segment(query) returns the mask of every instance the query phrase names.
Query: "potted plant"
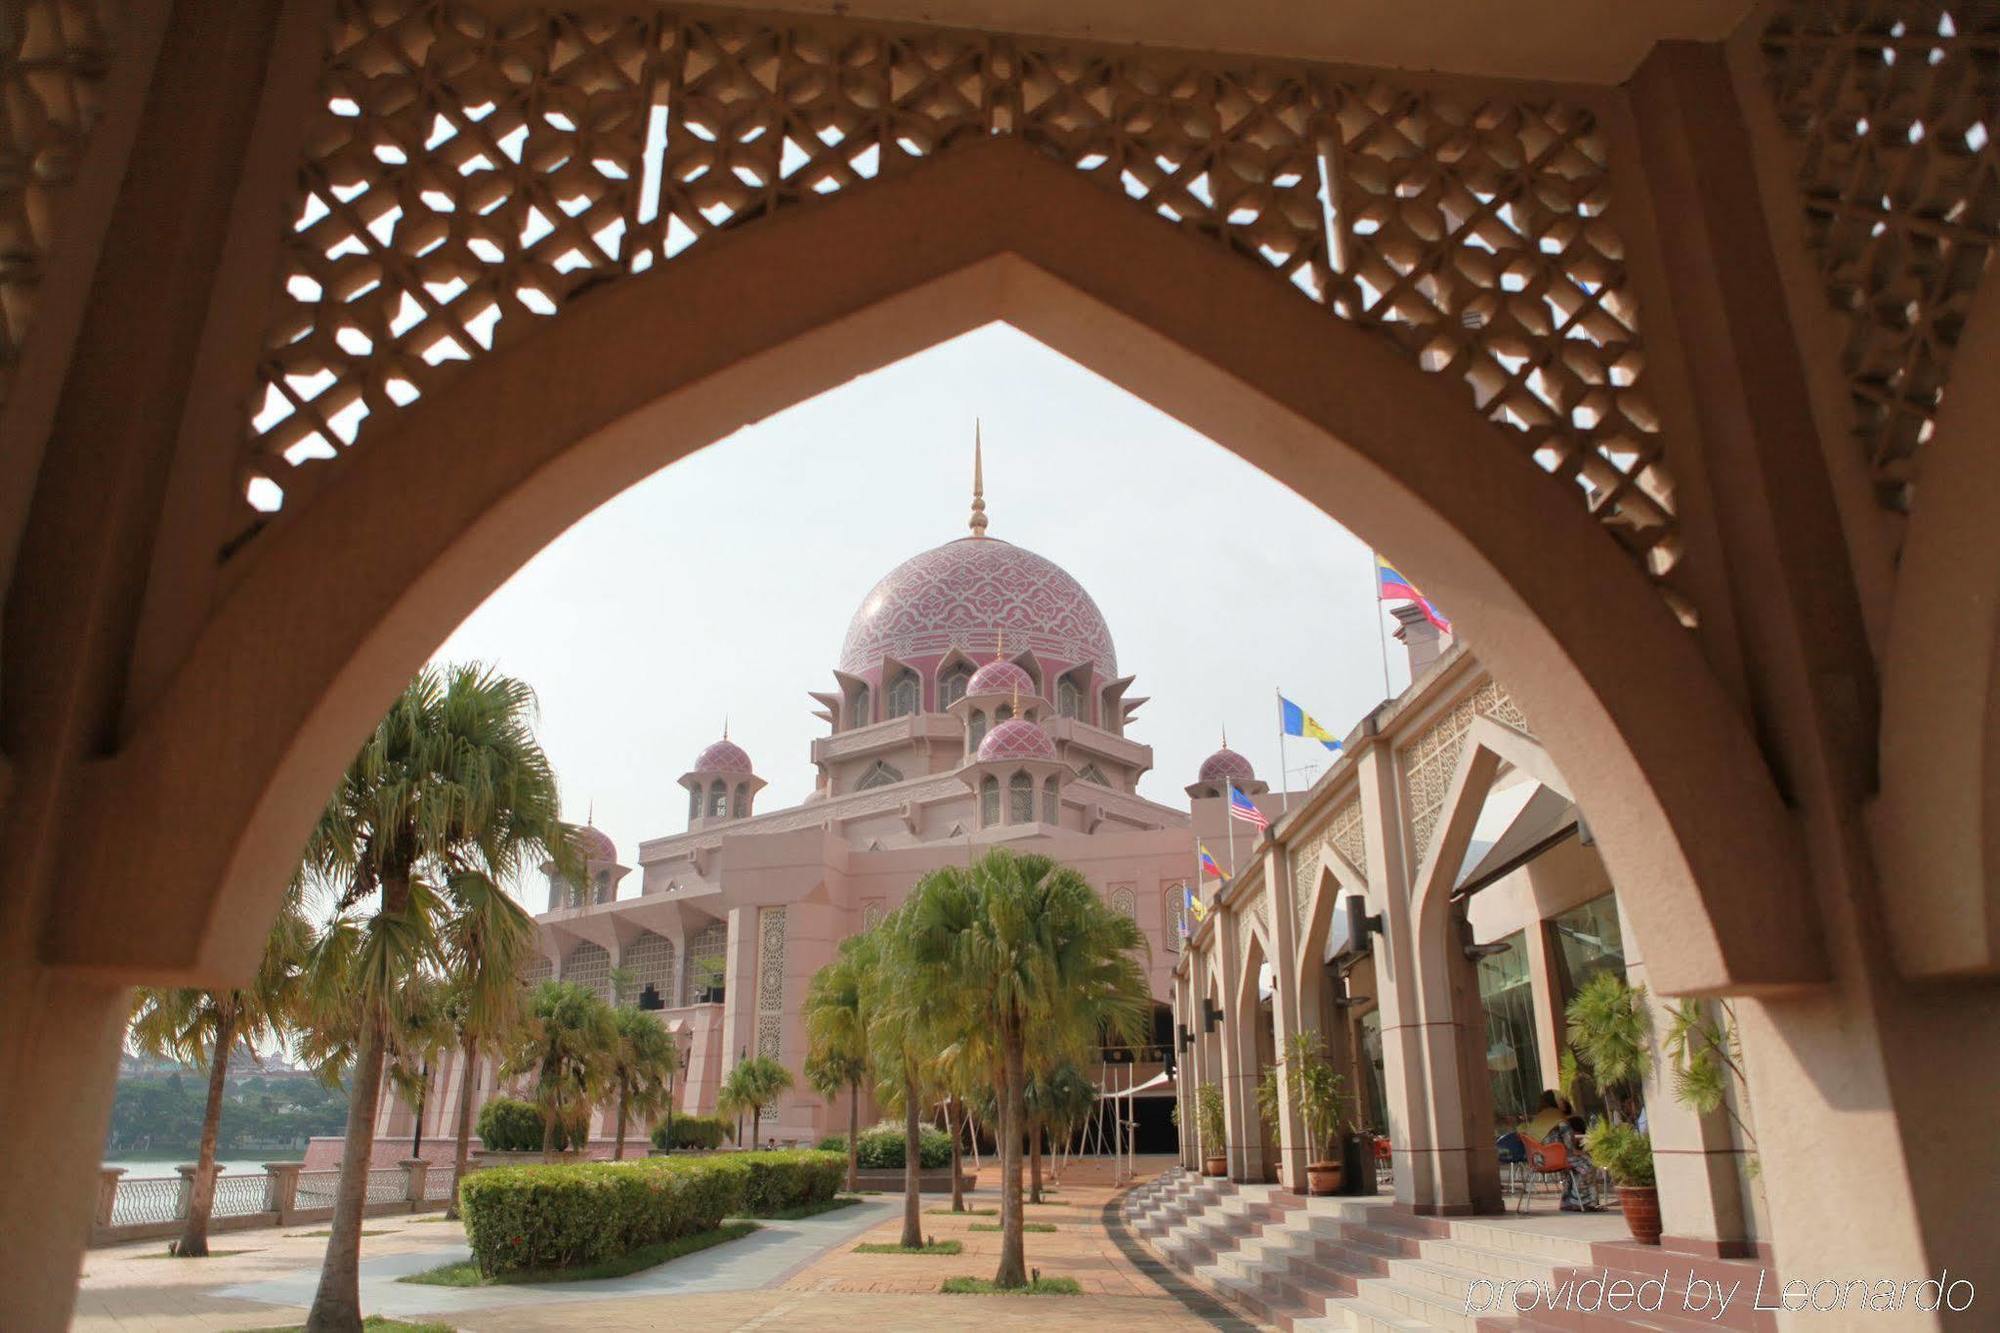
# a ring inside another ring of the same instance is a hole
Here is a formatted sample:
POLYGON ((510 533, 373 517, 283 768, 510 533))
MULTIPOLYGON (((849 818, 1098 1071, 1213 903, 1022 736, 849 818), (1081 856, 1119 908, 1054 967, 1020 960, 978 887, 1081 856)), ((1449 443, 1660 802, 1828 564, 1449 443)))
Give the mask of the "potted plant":
POLYGON ((1344 1127, 1346 1102, 1345 1081, 1326 1059, 1322 1037, 1316 1032, 1296 1032, 1288 1043, 1285 1077, 1293 1104, 1305 1126, 1308 1186, 1313 1195, 1337 1194, 1342 1185, 1343 1169, 1338 1150, 1344 1127))
POLYGON ((1196 1108, 1199 1134, 1204 1164, 1204 1175, 1220 1177, 1227 1174, 1224 1103, 1219 1087, 1213 1083, 1204 1083, 1197 1089, 1196 1108))
POLYGON ((1631 1124, 1613 1124, 1600 1119, 1593 1122, 1584 1142, 1592 1161, 1607 1170, 1618 1187, 1621 1208, 1633 1239, 1639 1244, 1659 1245, 1662 1227, 1650 1137, 1631 1124))

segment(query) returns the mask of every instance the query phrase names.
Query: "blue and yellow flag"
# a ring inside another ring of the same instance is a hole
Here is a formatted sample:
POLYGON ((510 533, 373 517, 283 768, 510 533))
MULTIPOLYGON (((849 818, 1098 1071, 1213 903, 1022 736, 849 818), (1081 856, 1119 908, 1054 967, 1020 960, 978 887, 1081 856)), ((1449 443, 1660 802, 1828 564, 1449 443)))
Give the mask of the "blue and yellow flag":
POLYGON ((1284 735, 1317 740, 1329 751, 1340 751, 1343 744, 1298 705, 1280 694, 1279 699, 1281 707, 1281 729, 1284 735))
POLYGON ((1207 907, 1195 889, 1189 887, 1184 890, 1187 910, 1187 917, 1198 923, 1204 920, 1207 912, 1207 907))

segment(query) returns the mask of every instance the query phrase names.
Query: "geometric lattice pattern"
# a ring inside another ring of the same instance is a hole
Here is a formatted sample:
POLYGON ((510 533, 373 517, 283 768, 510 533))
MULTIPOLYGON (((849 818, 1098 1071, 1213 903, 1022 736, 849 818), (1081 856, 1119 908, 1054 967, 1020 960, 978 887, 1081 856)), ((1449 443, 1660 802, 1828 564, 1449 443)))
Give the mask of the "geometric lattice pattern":
POLYGON ((1928 1, 1821 3, 1796 0, 1780 6, 1762 37, 1767 73, 1780 117, 1802 144, 1801 177, 1808 236, 1828 298, 1848 322, 1842 365, 1878 499, 1894 511, 1910 508, 1924 445, 1932 435, 1960 332, 2000 230, 2000 158, 1996 158, 1994 65, 2000 18, 1990 5, 1928 1))
POLYGON ((610 974, 610 954, 601 946, 587 941, 577 945, 564 961, 561 978, 564 982, 577 984, 609 1003, 611 997, 610 974))
POLYGON ((677 1003, 675 984, 675 951, 672 939, 647 930, 622 949, 621 960, 631 977, 631 1001, 635 1003, 648 985, 652 985, 665 1006, 677 1003))
POLYGON ((240 486, 252 508, 270 513, 361 436, 367 424, 442 384, 455 365, 519 337, 585 290, 670 260, 708 237, 995 135, 1014 136, 1158 216, 1265 268, 1335 316, 1379 330, 1424 368, 1462 383, 1474 408, 1517 432, 1522 448, 1660 575, 1677 558, 1677 527, 1621 240, 1613 223, 1605 144, 1589 109, 1546 99, 1412 89, 1325 65, 1131 49, 967 31, 640 7, 512 8, 501 18, 432 0, 344 0, 331 32, 322 101, 304 159, 280 302, 267 345, 240 486))
POLYGON ((1485 716, 1530 736, 1524 716, 1503 689, 1489 679, 1398 751, 1404 787, 1405 807, 1411 832, 1411 849, 1419 861, 1428 853, 1432 834, 1441 815, 1452 777, 1464 748, 1465 739, 1475 717, 1485 716))
POLYGON ((759 1056, 777 1059, 780 1055, 784 1006, 784 977, 786 961, 787 909, 779 907, 759 909, 759 949, 757 1007, 757 1052, 759 1056))
POLYGON ((697 993, 712 986, 725 985, 728 934, 726 923, 711 922, 687 938, 683 982, 685 993, 681 1003, 695 1004, 697 993))
POLYGON ((32 318, 36 294, 59 220, 61 197, 74 179, 90 134, 99 117, 102 85, 111 54, 101 6, 91 0, 10 0, 0 12, 0 167, 0 319, 0 400, 4 400, 13 381, 32 318))

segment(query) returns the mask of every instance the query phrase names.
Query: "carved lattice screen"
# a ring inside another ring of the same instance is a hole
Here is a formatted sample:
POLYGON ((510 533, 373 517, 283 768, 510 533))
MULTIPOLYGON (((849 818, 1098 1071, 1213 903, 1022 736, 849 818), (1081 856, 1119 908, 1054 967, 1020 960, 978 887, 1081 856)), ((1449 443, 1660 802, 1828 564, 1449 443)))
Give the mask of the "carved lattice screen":
POLYGON ((1908 510, 1949 375, 1958 337, 2000 229, 2000 162, 1993 142, 2000 78, 2000 13, 1988 5, 1926 1, 1830 4, 1795 0, 1780 7, 1762 38, 1768 73, 1781 118, 1803 144, 1801 176, 1808 235, 1830 300, 1849 322, 1842 364, 1855 410, 1855 430, 1870 465, 1878 497, 1889 509, 1908 510))
POLYGON ((1659 575, 1675 562, 1678 537, 1621 242, 1611 221, 1606 153, 1590 110, 1540 98, 1455 97, 1310 65, 1034 42, 997 34, 637 8, 528 9, 500 24, 441 3, 345 3, 331 39, 324 109, 306 152, 285 294, 271 335, 241 485, 253 508, 272 512, 381 416, 441 384, 451 365, 522 336, 581 289, 667 261, 704 238, 992 135, 1015 135, 1150 211, 1270 269, 1336 316, 1378 328, 1427 369, 1462 381, 1476 409, 1518 431, 1524 449, 1659 575))

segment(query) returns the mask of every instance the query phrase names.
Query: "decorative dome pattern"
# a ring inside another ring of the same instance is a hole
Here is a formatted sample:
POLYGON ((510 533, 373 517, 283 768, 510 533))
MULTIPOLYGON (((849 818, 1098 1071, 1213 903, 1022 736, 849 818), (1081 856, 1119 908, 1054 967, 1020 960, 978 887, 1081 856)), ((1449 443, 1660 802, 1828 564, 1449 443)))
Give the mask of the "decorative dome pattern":
POLYGON ((1019 695, 1032 699, 1037 693, 1034 681, 1027 671, 1014 663, 1005 661, 993 661, 977 669, 966 684, 966 695, 1019 695))
POLYGON ((1053 760, 1057 758, 1054 746, 1046 732, 1037 724, 1026 719, 1016 718, 1002 722, 989 731, 980 744, 977 754, 978 761, 993 762, 1024 759, 1053 760))
POLYGON ((1244 756, 1224 746, 1205 759, 1200 767, 1198 780, 1206 782, 1229 779, 1239 783, 1254 781, 1256 776, 1251 764, 1244 756))
POLYGON ((1067 666, 1091 662, 1110 679, 1117 676, 1115 652, 1108 626, 1091 596, 1065 570, 1031 551, 995 538, 963 538, 919 554, 890 571, 867 596, 848 627, 839 669, 858 676, 879 669, 884 656, 904 660, 941 656, 955 646, 970 652, 995 651, 997 635, 1003 635, 1008 652, 1031 651, 1067 666))
POLYGON ((613 840, 606 834, 594 826, 587 824, 576 829, 575 841, 584 851, 587 862, 606 862, 616 864, 617 852, 613 840))
POLYGON ((723 739, 708 746, 697 757, 692 767, 692 772, 752 776, 753 768, 750 758, 743 749, 727 739, 723 739))

